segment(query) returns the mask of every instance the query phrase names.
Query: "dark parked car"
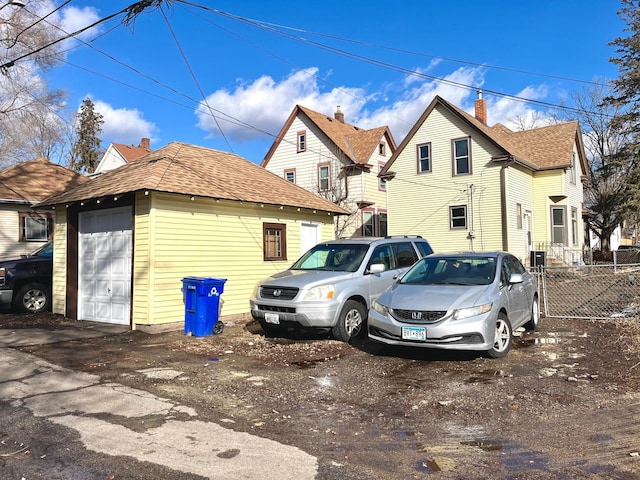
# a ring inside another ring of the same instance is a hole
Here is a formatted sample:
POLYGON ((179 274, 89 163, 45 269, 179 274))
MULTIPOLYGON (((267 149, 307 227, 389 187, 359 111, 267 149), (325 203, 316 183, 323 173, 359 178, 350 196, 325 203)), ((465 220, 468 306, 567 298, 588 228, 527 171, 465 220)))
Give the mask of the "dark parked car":
POLYGON ((51 305, 51 294, 53 251, 53 243, 49 241, 30 255, 19 259, 0 261, 0 308, 7 309, 12 308, 19 312, 25 312, 38 313, 49 309, 51 305))
POLYGON ((436 254, 422 258, 394 284, 373 302, 369 313, 368 326, 369 339, 387 344, 429 348, 481 351, 494 358, 503 357, 511 348, 513 330, 521 326, 533 330, 537 329, 539 321, 538 289, 535 277, 528 272, 517 258, 505 252, 486 253, 436 254))

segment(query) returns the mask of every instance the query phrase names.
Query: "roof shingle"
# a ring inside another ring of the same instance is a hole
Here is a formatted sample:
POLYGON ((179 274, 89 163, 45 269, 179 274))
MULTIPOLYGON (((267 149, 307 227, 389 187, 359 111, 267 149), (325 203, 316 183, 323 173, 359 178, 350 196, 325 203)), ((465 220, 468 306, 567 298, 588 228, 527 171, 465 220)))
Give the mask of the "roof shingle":
POLYGON ((180 142, 173 142, 162 148, 154 151, 139 159, 104 174, 79 187, 46 199, 41 205, 51 205, 76 202, 144 190, 148 190, 212 198, 230 200, 307 208, 340 214, 347 214, 345 210, 331 202, 313 194, 294 184, 235 154, 192 145, 180 142))
POLYGON ((84 183, 90 179, 83 175, 59 165, 55 164, 44 158, 38 158, 18 164, 0 171, 0 200, 34 203, 41 201, 52 195, 60 193, 84 183))

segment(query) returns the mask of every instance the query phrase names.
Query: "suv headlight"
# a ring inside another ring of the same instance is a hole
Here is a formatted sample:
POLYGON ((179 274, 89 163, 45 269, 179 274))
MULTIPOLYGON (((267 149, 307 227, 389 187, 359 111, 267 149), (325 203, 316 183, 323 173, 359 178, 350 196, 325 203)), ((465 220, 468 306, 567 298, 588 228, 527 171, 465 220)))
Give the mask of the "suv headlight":
POLYGON ((372 303, 372 308, 378 313, 384 316, 388 315, 389 311, 388 307, 385 306, 380 303, 376 300, 375 299, 372 303))
POLYGON ((492 303, 477 306, 458 309, 453 312, 453 319, 458 320, 468 318, 474 316, 480 315, 486 313, 490 311, 492 307, 492 303))
POLYGON ((333 298, 335 293, 334 285, 322 285, 310 289, 305 295, 303 299, 307 301, 320 300, 328 300, 333 298))

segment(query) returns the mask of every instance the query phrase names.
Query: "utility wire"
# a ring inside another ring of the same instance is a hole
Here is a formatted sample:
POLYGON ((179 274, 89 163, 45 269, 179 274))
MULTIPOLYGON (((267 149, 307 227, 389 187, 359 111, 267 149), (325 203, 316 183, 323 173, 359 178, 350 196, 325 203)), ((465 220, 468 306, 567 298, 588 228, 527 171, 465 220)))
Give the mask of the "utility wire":
POLYGON ((206 106, 215 122, 217 127, 231 152, 235 153, 229 141, 221 127, 216 116, 213 111, 201 86, 187 58, 163 9, 160 9, 166 24, 188 70, 201 95, 203 99, 203 102, 206 106))

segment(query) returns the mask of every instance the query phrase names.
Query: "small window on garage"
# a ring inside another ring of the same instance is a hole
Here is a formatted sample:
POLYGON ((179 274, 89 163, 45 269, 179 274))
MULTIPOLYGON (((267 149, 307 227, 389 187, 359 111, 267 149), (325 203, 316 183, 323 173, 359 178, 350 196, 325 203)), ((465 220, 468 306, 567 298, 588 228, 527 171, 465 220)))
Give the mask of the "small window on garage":
POLYGON ((270 261, 287 260, 286 251, 286 224, 270 223, 263 223, 263 243, 264 261, 270 261))
POLYGON ((51 239, 53 220, 52 216, 48 214, 25 212, 27 213, 19 213, 20 232, 19 233, 19 241, 23 242, 38 241, 46 241, 51 239))

